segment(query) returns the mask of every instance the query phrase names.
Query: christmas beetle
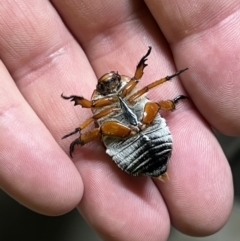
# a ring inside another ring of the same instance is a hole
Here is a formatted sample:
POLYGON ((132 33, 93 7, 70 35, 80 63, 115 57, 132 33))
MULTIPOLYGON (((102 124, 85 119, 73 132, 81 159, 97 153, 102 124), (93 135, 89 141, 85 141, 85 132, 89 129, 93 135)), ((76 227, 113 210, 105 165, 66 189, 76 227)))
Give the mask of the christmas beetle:
POLYGON ((171 100, 162 100, 155 102, 148 99, 145 95, 149 90, 168 81, 184 72, 187 68, 181 70, 169 76, 159 79, 140 89, 137 89, 137 85, 143 75, 143 71, 147 64, 145 63, 151 51, 151 46, 148 51, 141 59, 136 68, 135 75, 131 78, 113 71, 105 74, 100 78, 90 100, 85 99, 84 97, 75 95, 67 96, 61 95, 62 98, 73 101, 75 105, 80 105, 83 107, 92 109, 93 115, 82 123, 72 132, 62 137, 63 139, 79 132, 80 136, 71 143, 70 148, 70 154, 71 158, 75 145, 83 145, 100 137, 106 148, 106 152, 121 169, 130 174, 136 176, 140 175, 154 177, 162 177, 166 174, 168 163, 172 150, 172 137, 165 120, 159 113, 159 111, 166 110, 174 110, 179 100, 188 98, 182 94, 171 100), (87 132, 83 133, 81 132, 93 122, 97 123, 97 127, 87 132))

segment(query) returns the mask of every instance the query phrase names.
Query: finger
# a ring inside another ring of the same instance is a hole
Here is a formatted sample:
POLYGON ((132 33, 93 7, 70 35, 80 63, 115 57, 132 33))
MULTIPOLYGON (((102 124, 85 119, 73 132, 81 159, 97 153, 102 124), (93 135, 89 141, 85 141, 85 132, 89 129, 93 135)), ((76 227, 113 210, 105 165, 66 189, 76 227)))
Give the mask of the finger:
MULTIPOLYGON (((234 120, 236 117, 236 112, 232 109, 234 100, 236 101, 238 89, 232 89, 231 93, 223 86, 233 81, 228 77, 220 78, 220 74, 216 76, 213 76, 217 71, 224 70, 222 60, 216 60, 217 65, 213 63, 212 56, 217 53, 224 54, 224 46, 219 38, 222 50, 216 52, 213 48, 209 48, 209 40, 213 42, 214 34, 209 33, 222 27, 216 21, 221 21, 220 17, 214 18, 214 16, 219 16, 223 19, 227 12, 231 12, 229 6, 219 8, 219 2, 212 7, 213 2, 196 3, 198 4, 183 2, 176 9, 176 2, 172 1, 164 2, 147 1, 149 7, 167 39, 170 43, 175 59, 177 65, 185 63, 190 68, 185 78, 182 79, 185 86, 189 94, 196 105, 209 122, 216 128, 223 130, 228 130, 228 133, 237 131, 237 126, 234 120), (198 7, 194 11, 194 5, 198 7), (166 22, 168 22, 168 28, 166 28, 166 22), (198 8, 199 14, 195 13, 198 8), (158 13, 156 9, 162 10, 158 13), (199 9, 206 9, 203 12, 199 9), (227 126, 225 120, 229 122, 227 126), (229 129, 229 123, 232 123, 229 129), (218 13, 223 10, 222 14, 218 13), (222 81, 224 78, 227 82, 222 81)), ((194 165, 190 165, 185 162, 186 158, 190 160, 188 154, 190 149, 187 141, 187 148, 185 156, 178 156, 178 169, 174 169, 173 180, 174 186, 170 190, 175 190, 178 202, 171 196, 165 195, 174 225, 179 229, 184 232, 197 235, 210 233, 213 229, 217 230, 223 226, 227 219, 232 205, 232 184, 230 171, 226 161, 222 162, 222 154, 218 149, 215 153, 217 142, 204 133, 206 130, 199 125, 192 123, 187 130, 194 133, 187 138, 193 142, 191 149, 192 155, 192 160, 199 159, 194 165), (208 222, 206 222, 206 214, 209 210, 206 206, 212 209, 209 216, 208 222), (201 149, 208 153, 208 157, 202 157, 201 149), (213 184, 221 188, 208 188, 213 184), (195 128, 200 128, 201 132, 197 132, 195 128), (182 192, 182 186, 184 186, 186 192, 182 192), (213 147, 213 152, 207 150, 213 147), (220 199, 216 203, 216 196, 220 199), (197 149, 198 144, 203 146, 197 149), (195 201, 191 198, 194 194, 195 201), (202 227, 198 224, 205 223, 202 227), (189 195, 191 189, 193 194, 189 195), (222 195, 223 188, 225 195, 222 195), (222 178, 216 178, 217 175, 222 178), (211 189, 211 195, 208 194, 211 189), (202 221, 198 223, 197 219, 202 221)), ((164 186, 163 193, 167 192, 164 186)), ((183 134, 186 130, 182 128, 183 134)), ((177 133, 175 138, 179 138, 177 133)))
POLYGON ((68 159, 63 151, 59 147, 47 129, 32 110, 21 95, 1 61, 0 64, 0 74, 1 78, 0 85, 0 130, 2 134, 0 141, 0 145, 1 149, 0 153, 0 182, 1 188, 18 201, 31 209, 42 213, 54 215, 64 213, 74 208, 81 198, 82 192, 82 187, 81 180, 73 164, 68 162, 68 159))
POLYGON ((228 163, 216 139, 212 134, 212 132, 200 115, 191 121, 191 125, 185 127, 184 123, 189 117, 187 110, 183 109, 181 113, 168 119, 168 123, 173 135, 173 150, 168 169, 169 180, 163 185, 158 182, 156 184, 160 190, 168 207, 172 224, 176 228, 180 231, 188 235, 195 236, 208 236, 220 230, 226 223, 229 217, 232 208, 233 198, 233 187, 231 171, 228 163))
MULTIPOLYGON (((165 76, 175 71, 170 52, 155 23, 142 3, 117 2, 110 2, 106 5, 101 2, 96 3, 82 1, 80 6, 77 1, 72 1, 66 5, 64 1, 60 3, 55 0, 54 4, 69 27, 85 49, 96 73, 99 77, 107 71, 114 70, 132 76, 138 61, 145 53, 147 46, 152 45, 154 50, 148 61, 149 65, 142 80, 141 87, 161 76, 165 76), (66 17, 69 12, 73 16, 73 20, 66 17), (95 15, 100 12, 105 14, 95 15), (92 24, 89 24, 90 19, 92 24)), ((143 226, 152 231, 152 226, 148 225, 150 221, 155 223, 156 227, 162 227, 156 215, 148 216, 148 219, 142 219, 140 214, 126 219, 117 212, 112 206, 126 194, 123 190, 130 188, 115 180, 113 173, 118 173, 111 163, 107 164, 99 154, 102 148, 94 149, 95 153, 90 154, 91 146, 81 148, 81 151, 88 149, 90 158, 99 160, 95 162, 78 162, 77 165, 81 171, 84 180, 88 180, 85 186, 85 193, 80 206, 81 211, 92 225, 108 239, 114 235, 121 240, 126 240, 126 234, 131 233, 131 241, 141 233, 146 240, 143 226), (120 230, 110 225, 114 219, 125 223, 124 229, 120 230), (96 213, 99 203, 101 204, 101 217, 96 213), (105 181, 109 176, 113 177, 109 183, 105 181), (131 232, 133 226, 138 231, 131 232), (98 175, 92 174, 93 169, 98 175)), ((220 168, 222 174, 227 169, 225 176, 230 190, 225 186, 223 192, 228 199, 225 215, 219 222, 216 218, 212 229, 205 226, 199 231, 204 234, 214 232, 226 221, 231 206, 232 196, 232 188, 229 167, 220 147, 208 127, 188 103, 180 112, 175 112, 166 116, 173 131, 173 138, 179 135, 183 138, 174 142, 174 152, 178 149, 177 157, 175 152, 171 161, 175 163, 173 167, 176 171, 181 165, 177 160, 186 157, 186 149, 181 147, 187 142, 188 152, 188 158, 184 159, 186 167, 193 167, 201 163, 208 176, 213 178, 214 185, 210 185, 208 193, 213 193, 212 197, 216 197, 214 211, 210 205, 205 208, 204 217, 209 223, 214 212, 218 218, 221 214, 220 210, 227 204, 217 195, 219 186, 223 182, 222 177, 214 175, 215 170, 209 167, 218 160, 221 164, 220 168), (186 130, 186 134, 182 136, 182 130, 186 130), (180 129, 178 123, 182 123, 180 129), (204 145, 200 144, 204 139, 204 145), (199 152, 203 154, 195 156, 199 152), (209 145, 207 150, 205 145, 209 145)), ((204 195, 204 187, 208 187, 208 181, 201 178, 201 173, 195 173, 202 182, 199 183, 200 187, 196 193, 189 193, 188 186, 181 185, 181 193, 187 193, 190 203, 184 203, 185 207, 203 207, 205 200, 199 200, 199 196, 204 195)), ((161 87, 161 96, 156 88, 148 95, 153 98, 169 99, 185 92, 177 79, 161 87)), ((190 233, 198 234, 197 225, 202 221, 202 217, 198 215, 193 223, 186 223, 190 216, 192 221, 195 215, 194 208, 180 220, 184 221, 190 233)), ((124 214, 129 213, 133 207, 142 209, 137 198, 129 199, 127 207, 121 202, 118 207, 124 214)), ((153 241, 165 237, 169 227, 164 223, 165 233, 162 229, 154 232, 153 241)), ((184 200, 183 196, 179 195, 173 196, 168 189, 167 193, 163 191, 164 199, 176 200, 176 196, 184 200)), ((160 218, 162 213, 157 210, 164 210, 164 205, 159 197, 155 209, 160 218)), ((133 190, 139 190, 138 179, 134 182, 130 176, 123 178, 133 185, 133 190)), ((192 177, 188 171, 185 178, 191 184, 192 177)), ((170 204, 170 213, 172 218, 173 210, 170 204)), ((83 154, 77 154, 79 159, 83 154)), ((143 210, 149 210, 146 205, 143 210)), ((181 66, 180 69, 188 66, 181 66)))
POLYGON ((67 60, 64 56, 67 51, 66 42, 68 38, 60 38, 67 32, 52 6, 46 1, 36 2, 31 4, 27 1, 16 2, 10 1, 1 1, 0 14, 0 49, 1 57, 19 89, 14 84, 6 70, 1 63, 1 123, 1 132, 6 138, 1 138, 1 166, 0 175, 2 188, 13 197, 23 204, 36 211, 47 214, 61 214, 74 208, 80 200, 83 192, 82 181, 74 165, 55 142, 60 140, 61 116, 61 108, 57 105, 62 90, 59 86, 59 75, 66 78, 61 72, 61 68, 67 60), (50 134, 49 130, 53 133, 56 140, 50 134), (27 100, 33 109, 27 104, 27 100))
POLYGON ((148 0, 146 2, 169 43, 173 52, 175 62, 177 66, 187 65, 190 70, 187 77, 183 81, 184 86, 197 107, 203 115, 213 127, 226 134, 233 135, 239 135, 240 131, 240 124, 239 120, 240 114, 239 98, 240 94, 240 83, 238 79, 240 72, 238 63, 239 61, 240 41, 239 37, 240 29, 239 25, 240 13, 240 8, 239 1, 200 1, 191 1, 191 5, 188 1, 154 1, 148 0))

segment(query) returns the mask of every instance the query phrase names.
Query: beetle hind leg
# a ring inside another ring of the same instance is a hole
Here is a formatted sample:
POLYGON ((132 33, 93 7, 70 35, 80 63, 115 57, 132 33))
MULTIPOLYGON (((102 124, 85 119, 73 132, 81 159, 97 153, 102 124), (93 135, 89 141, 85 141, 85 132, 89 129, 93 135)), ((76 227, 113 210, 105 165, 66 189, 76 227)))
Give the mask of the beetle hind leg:
POLYGON ((126 138, 137 133, 138 129, 139 128, 134 128, 134 126, 127 126, 119 122, 112 120, 114 121, 108 121, 104 122, 100 128, 101 132, 101 134, 106 136, 120 138, 126 138))

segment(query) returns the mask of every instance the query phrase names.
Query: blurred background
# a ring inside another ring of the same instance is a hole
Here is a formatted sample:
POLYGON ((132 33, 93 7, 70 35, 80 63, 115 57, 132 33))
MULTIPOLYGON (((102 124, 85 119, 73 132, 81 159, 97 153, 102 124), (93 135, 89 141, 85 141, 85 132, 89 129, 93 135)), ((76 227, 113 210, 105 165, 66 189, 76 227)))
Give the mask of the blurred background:
MULTIPOLYGON (((88 225, 79 214, 77 210, 75 210, 65 215, 58 217, 49 217, 35 213, 22 206, 0 190, 0 241, 14 241, 18 240, 31 241, 33 240, 38 241, 42 240, 49 241, 75 241, 79 240, 94 241, 99 241, 101 240, 93 230, 88 225)), ((226 226, 219 232, 211 236, 203 238, 197 238, 189 237, 180 233, 172 227, 170 238, 169 236, 169 241, 195 241, 199 240, 204 241, 224 241, 228 240, 235 241, 240 241, 240 170, 240 137, 236 137, 236 138, 224 136, 218 133, 215 133, 230 163, 233 175, 235 192, 235 201, 233 210, 230 218, 226 226)))

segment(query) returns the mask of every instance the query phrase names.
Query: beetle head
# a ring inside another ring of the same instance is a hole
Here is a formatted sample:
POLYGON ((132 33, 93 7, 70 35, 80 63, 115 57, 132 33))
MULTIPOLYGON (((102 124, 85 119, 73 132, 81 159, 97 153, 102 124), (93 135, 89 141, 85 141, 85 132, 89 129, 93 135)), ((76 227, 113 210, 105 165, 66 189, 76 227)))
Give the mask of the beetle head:
POLYGON ((117 93, 119 89, 121 86, 121 77, 117 72, 111 71, 112 72, 103 75, 98 81, 97 87, 96 88, 99 93, 103 95, 114 94, 112 93, 117 93))

